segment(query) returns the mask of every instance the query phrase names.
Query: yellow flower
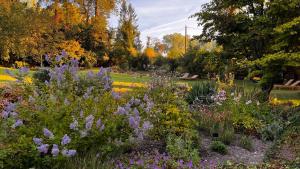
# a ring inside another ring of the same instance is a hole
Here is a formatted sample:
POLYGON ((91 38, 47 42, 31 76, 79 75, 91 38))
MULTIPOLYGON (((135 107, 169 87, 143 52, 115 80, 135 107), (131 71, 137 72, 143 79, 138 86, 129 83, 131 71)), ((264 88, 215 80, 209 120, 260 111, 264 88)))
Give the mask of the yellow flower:
POLYGON ((23 83, 32 84, 32 79, 33 78, 26 76, 23 81, 25 82, 23 83))

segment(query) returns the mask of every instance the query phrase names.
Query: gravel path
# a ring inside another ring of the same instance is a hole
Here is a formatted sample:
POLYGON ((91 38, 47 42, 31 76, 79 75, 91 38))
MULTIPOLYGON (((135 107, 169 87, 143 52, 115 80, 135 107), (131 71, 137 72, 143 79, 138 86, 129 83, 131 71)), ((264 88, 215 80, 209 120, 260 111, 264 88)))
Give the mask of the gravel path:
POLYGON ((258 164, 262 163, 264 158, 265 154, 270 147, 271 146, 271 142, 264 142, 256 138, 252 137, 253 147, 254 151, 249 151, 238 146, 238 142, 240 137, 239 135, 236 135, 236 141, 227 147, 228 151, 227 155, 222 155, 218 153, 214 152, 212 152, 209 148, 210 143, 212 142, 212 139, 206 136, 202 136, 202 148, 201 152, 202 156, 202 163, 205 169, 206 168, 215 168, 217 165, 222 164, 228 161, 245 164, 246 165, 251 165, 258 164))

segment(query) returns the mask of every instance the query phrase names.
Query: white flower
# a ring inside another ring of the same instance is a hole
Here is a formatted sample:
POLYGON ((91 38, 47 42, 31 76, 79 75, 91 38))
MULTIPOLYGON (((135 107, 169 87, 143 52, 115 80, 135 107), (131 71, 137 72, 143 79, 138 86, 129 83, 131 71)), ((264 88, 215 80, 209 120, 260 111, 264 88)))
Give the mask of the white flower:
POLYGON ((246 102, 246 105, 248 105, 252 103, 252 101, 250 100, 246 102))

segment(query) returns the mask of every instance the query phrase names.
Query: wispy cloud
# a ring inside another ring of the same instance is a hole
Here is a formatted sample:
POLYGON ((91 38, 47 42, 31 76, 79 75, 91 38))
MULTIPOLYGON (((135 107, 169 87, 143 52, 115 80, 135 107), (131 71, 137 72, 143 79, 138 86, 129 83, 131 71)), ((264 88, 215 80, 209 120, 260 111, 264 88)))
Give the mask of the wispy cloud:
POLYGON ((194 18, 188 18, 193 14, 197 12, 201 9, 201 5, 209 1, 210 0, 130 0, 130 1, 136 10, 139 20, 138 22, 141 33, 141 38, 144 42, 147 36, 161 38, 165 35, 177 32, 184 33, 184 28, 186 24, 189 28, 187 33, 191 36, 200 34, 201 30, 194 18))

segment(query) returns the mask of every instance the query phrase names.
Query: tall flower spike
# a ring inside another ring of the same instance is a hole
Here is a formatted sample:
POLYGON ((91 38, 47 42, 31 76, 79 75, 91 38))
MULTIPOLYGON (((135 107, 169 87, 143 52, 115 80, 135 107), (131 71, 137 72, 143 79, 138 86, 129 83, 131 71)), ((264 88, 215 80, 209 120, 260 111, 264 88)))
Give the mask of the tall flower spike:
POLYGON ((74 120, 70 125, 70 129, 73 130, 77 130, 78 125, 78 121, 76 120, 74 120))
POLYGON ((13 127, 14 129, 22 125, 23 125, 23 121, 19 119, 12 125, 12 129, 13 127))
POLYGON ((58 146, 59 145, 53 144, 51 153, 54 157, 58 156, 58 155, 60 151, 58 147, 58 146))
POLYGON ((51 139, 55 137, 54 136, 52 132, 46 128, 43 129, 44 136, 51 139))
POLYGON ((43 144, 38 147, 37 148, 40 153, 42 153, 47 154, 49 146, 48 144, 43 144))
POLYGON ((42 143, 43 139, 39 138, 33 138, 33 141, 36 145, 40 145, 38 146, 42 145, 42 143))
POLYGON ((61 144, 62 145, 66 145, 70 143, 71 142, 71 138, 66 134, 65 134, 62 139, 61 144))

